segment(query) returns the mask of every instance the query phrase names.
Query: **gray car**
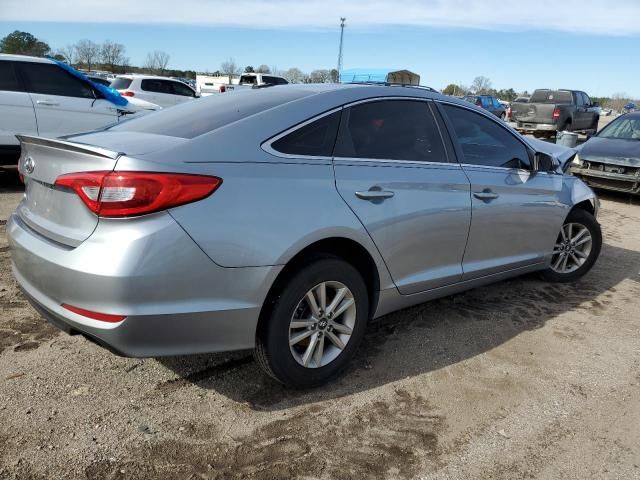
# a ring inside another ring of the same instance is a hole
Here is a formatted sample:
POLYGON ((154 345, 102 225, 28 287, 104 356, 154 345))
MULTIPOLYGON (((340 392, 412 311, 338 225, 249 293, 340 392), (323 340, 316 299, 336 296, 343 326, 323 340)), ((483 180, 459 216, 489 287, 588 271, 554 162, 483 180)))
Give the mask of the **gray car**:
POLYGON ((55 140, 23 136, 19 168, 27 187, 24 198, 7 225, 14 275, 32 304, 52 323, 71 333, 80 333, 120 354, 143 357, 254 349, 259 364, 275 379, 297 388, 318 385, 337 375, 354 355, 369 320, 412 305, 529 272, 538 272, 550 282, 574 281, 592 268, 601 248, 601 233, 596 218, 598 202, 593 192, 577 178, 562 173, 576 152, 522 137, 496 117, 466 102, 420 88, 366 85, 292 85, 208 97, 98 131, 55 140))

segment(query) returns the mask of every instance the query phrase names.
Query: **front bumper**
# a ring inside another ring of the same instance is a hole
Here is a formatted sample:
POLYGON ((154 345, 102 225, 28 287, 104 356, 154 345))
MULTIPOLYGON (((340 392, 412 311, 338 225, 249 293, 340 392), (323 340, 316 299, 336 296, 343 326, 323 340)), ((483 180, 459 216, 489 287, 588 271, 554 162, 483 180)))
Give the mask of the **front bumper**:
POLYGON ((51 242, 33 231, 14 214, 8 221, 7 228, 14 276, 32 304, 50 322, 69 333, 81 333, 114 351, 126 356, 147 357, 215 352, 253 348, 260 309, 269 287, 282 267, 222 268, 209 259, 171 217, 167 212, 148 216, 126 224, 101 220, 93 235, 76 248, 70 248, 51 242), (65 303, 96 312, 127 316, 125 320, 115 324, 86 318, 61 307, 65 303))
POLYGON ((624 174, 600 171, 592 169, 575 166, 571 166, 571 173, 582 180, 591 187, 635 194, 640 194, 640 177, 636 174, 624 174))

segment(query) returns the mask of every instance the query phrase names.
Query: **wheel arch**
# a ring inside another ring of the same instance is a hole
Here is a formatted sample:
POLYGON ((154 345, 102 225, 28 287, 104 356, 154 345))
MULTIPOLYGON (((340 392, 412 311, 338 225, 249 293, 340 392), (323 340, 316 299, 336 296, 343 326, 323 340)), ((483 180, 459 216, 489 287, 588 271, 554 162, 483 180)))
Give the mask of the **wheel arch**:
POLYGON ((315 259, 326 257, 337 257, 351 264, 360 272, 367 288, 369 299, 369 311, 372 315, 376 310, 379 298, 380 284, 380 272, 372 254, 363 246, 355 240, 345 237, 329 237, 311 243, 293 256, 279 273, 269 289, 262 306, 258 321, 257 333, 260 332, 261 325, 265 324, 278 293, 293 274, 315 259))

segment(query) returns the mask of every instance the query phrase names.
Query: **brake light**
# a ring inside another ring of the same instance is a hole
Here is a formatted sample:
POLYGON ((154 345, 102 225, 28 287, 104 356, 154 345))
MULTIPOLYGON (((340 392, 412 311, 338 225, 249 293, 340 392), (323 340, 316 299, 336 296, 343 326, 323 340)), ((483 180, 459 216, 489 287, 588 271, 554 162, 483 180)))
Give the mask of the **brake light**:
POLYGON ((226 86, 224 85, 220 85, 219 88, 219 93, 223 93, 226 92, 226 86))
POLYGON ((204 199, 214 192, 223 181, 219 177, 185 174, 147 172, 113 171, 97 171, 66 174, 57 178, 55 185, 72 189, 92 212, 102 217, 114 218, 136 216, 160 211, 204 199))
POLYGON ((106 314, 87 310, 64 303, 63 302, 62 307, 72 312, 82 316, 88 318, 95 320, 112 323, 116 323, 120 322, 126 318, 126 316, 106 314))
POLYGON ((557 121, 560 117, 561 114, 560 109, 559 107, 555 107, 552 115, 553 121, 557 121))
POLYGON ((126 91, 119 92, 121 96, 130 97, 134 97, 135 95, 136 94, 132 91, 130 91, 126 90, 126 91))

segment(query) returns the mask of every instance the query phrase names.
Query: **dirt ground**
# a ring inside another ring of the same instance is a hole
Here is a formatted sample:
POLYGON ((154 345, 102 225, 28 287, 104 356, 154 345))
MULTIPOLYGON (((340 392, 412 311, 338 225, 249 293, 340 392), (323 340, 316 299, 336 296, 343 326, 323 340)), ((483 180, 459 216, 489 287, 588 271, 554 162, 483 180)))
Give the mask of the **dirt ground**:
POLYGON ((285 390, 263 375, 248 352, 205 356, 139 360, 118 357, 78 336, 70 337, 48 326, 21 296, 12 277, 5 233, 6 217, 22 196, 18 188, 0 188, 0 479, 153 479, 315 478, 400 479, 640 479, 640 200, 620 195, 602 194, 601 221, 605 237, 602 255, 592 272, 575 285, 549 285, 530 275, 397 312, 371 325, 356 360, 343 377, 322 389, 304 392, 285 390))

